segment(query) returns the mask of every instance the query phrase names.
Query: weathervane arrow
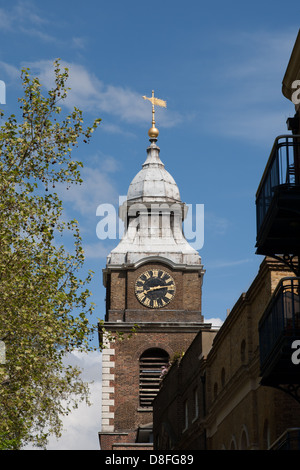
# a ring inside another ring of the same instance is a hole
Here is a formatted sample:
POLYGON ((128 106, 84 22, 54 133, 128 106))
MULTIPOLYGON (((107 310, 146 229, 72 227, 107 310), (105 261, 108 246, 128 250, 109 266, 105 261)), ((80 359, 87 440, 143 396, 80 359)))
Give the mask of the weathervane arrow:
POLYGON ((155 124, 155 105, 166 108, 167 106, 166 101, 154 97, 154 91, 152 91, 152 96, 151 98, 144 96, 143 95, 143 99, 148 100, 152 103, 152 127, 149 131, 148 133, 150 137, 157 137, 158 135, 158 129, 156 129, 155 124))
POLYGON ((154 91, 152 91, 152 96, 151 98, 144 96, 143 95, 143 99, 148 100, 152 103, 153 106, 156 105, 167 108, 165 107, 168 105, 165 103, 167 102, 161 99, 157 99, 159 98, 154 97, 154 91))

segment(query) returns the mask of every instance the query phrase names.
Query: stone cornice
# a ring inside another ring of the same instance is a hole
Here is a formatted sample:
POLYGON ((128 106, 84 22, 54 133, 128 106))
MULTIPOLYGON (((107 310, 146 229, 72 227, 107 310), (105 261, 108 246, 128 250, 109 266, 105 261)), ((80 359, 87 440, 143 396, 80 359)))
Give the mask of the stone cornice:
POLYGON ((199 275, 203 277, 205 270, 202 264, 191 264, 177 263, 166 257, 159 255, 151 255, 141 259, 134 263, 110 264, 108 263, 104 269, 102 269, 103 277, 103 284, 106 288, 107 280, 107 274, 111 271, 121 271, 134 270, 143 265, 154 263, 159 263, 164 264, 175 270, 188 271, 199 271, 199 275))
POLYGON ((293 81, 300 79, 300 30, 299 30, 292 52, 282 83, 282 92, 285 97, 291 101, 291 97, 294 90, 293 90, 291 86, 293 81))
POLYGON ((166 257, 159 255, 151 255, 141 259, 134 263, 126 264, 128 263, 118 264, 107 264, 106 268, 103 269, 103 273, 109 270, 126 270, 130 269, 133 270, 144 264, 155 263, 160 263, 168 265, 173 269, 186 270, 198 270, 204 273, 203 264, 191 264, 177 263, 166 257))
POLYGON ((153 332, 176 333, 180 332, 187 333, 191 332, 196 333, 202 330, 211 330, 211 324, 202 322, 140 322, 136 323, 130 322, 105 322, 100 328, 104 327, 106 331, 111 332, 118 332, 131 333, 133 329, 136 329, 136 333, 143 332, 153 332))

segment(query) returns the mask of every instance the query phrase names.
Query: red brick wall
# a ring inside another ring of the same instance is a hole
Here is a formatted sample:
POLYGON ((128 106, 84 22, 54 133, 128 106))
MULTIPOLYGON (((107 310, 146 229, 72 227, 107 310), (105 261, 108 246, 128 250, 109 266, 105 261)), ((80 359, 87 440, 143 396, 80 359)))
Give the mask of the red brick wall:
POLYGON ((168 266, 157 263, 155 264, 146 264, 132 271, 112 271, 110 288, 108 291, 109 298, 108 303, 111 314, 108 320, 113 321, 115 319, 120 318, 120 314, 126 309, 133 310, 144 310, 148 312, 152 310, 142 305, 135 296, 135 283, 138 276, 149 269, 153 268, 162 269, 167 272, 173 277, 176 284, 176 291, 174 299, 164 308, 157 309, 156 312, 166 311, 164 310, 196 311, 201 312, 201 279, 197 271, 189 271, 171 270, 168 266))
POLYGON ((114 377, 109 386, 114 388, 114 392, 110 394, 110 400, 114 400, 114 404, 109 406, 109 413, 113 413, 114 417, 109 419, 109 424, 114 426, 114 434, 101 434, 102 449, 111 449, 114 442, 119 447, 122 443, 131 443, 135 441, 135 434, 140 425, 152 423, 152 408, 139 408, 139 360, 143 352, 150 348, 160 348, 166 351, 171 359, 176 354, 186 350, 199 330, 203 318, 201 314, 201 297, 202 273, 199 277, 199 271, 175 270, 166 265, 159 263, 145 264, 134 270, 128 270, 112 271, 107 277, 107 302, 108 308, 105 328, 112 333, 116 331, 126 333, 122 342, 118 339, 111 345, 115 352, 111 360, 116 365, 110 369, 110 374, 114 377), (135 294, 135 283, 140 274, 152 268, 161 269, 167 272, 174 278, 176 285, 176 291, 174 299, 164 308, 156 309, 147 308, 138 301, 135 294), (127 333, 135 322, 139 327, 136 334, 127 339, 127 333))
POLYGON ((140 331, 130 339, 114 343, 116 360, 114 373, 115 371, 115 404, 114 408, 115 416, 114 421, 115 431, 126 431, 137 428, 139 424, 146 424, 152 421, 152 411, 147 409, 143 410, 139 408, 139 359, 141 355, 146 349, 155 347, 165 350, 171 358, 178 352, 185 351, 195 336, 196 333, 163 332, 158 330, 157 332, 140 331))

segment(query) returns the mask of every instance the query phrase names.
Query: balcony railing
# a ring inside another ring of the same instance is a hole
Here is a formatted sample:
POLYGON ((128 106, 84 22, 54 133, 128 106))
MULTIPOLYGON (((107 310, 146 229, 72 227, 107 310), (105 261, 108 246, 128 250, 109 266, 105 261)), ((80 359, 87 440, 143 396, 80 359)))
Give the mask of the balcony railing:
MULTIPOLYGON (((292 353, 292 349, 288 349, 288 356, 286 357, 284 352, 286 348, 290 348, 291 341, 296 338, 300 339, 300 298, 299 294, 300 282, 300 278, 294 277, 290 277, 281 279, 259 323, 260 360, 262 375, 268 370, 268 373, 275 373, 282 377, 290 372, 292 364, 291 357, 292 353)), ((296 373, 299 375, 298 368, 296 373)))
POLYGON ((270 206, 275 193, 280 187, 288 189, 296 186, 300 186, 300 135, 283 135, 277 137, 274 142, 271 153, 258 189, 256 195, 257 230, 258 233, 260 229, 270 206))

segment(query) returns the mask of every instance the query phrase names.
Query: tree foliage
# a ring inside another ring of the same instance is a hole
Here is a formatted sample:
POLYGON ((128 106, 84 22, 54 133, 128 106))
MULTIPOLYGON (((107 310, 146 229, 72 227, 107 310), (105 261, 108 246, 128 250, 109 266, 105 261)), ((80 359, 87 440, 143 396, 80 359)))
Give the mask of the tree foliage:
POLYGON ((0 367, 0 449, 19 448, 30 442, 43 447, 50 432, 59 436, 61 429, 61 416, 80 400, 88 398, 88 390, 77 369, 64 365, 63 359, 66 353, 75 349, 87 350, 91 327, 89 319, 93 307, 89 300, 90 293, 87 286, 92 273, 82 280, 78 274, 85 260, 77 220, 64 220, 62 202, 55 190, 57 184, 69 185, 81 183, 80 171, 82 163, 72 159, 72 150, 77 147, 80 141, 88 142, 99 123, 99 118, 89 127, 83 127, 82 112, 76 108, 65 116, 60 105, 67 96, 68 69, 61 69, 59 59, 54 64, 54 86, 50 91, 43 93, 39 79, 31 76, 29 69, 22 69, 23 97, 19 99, 20 116, 10 115, 0 128, 0 339, 6 344, 6 363, 0 367), (73 249, 69 252, 60 241, 65 232, 73 235, 73 249))

